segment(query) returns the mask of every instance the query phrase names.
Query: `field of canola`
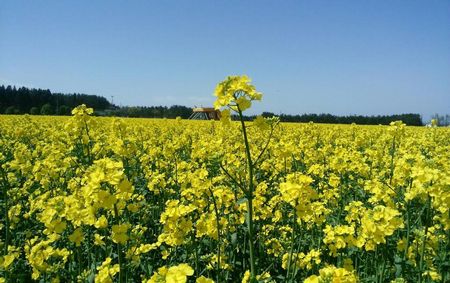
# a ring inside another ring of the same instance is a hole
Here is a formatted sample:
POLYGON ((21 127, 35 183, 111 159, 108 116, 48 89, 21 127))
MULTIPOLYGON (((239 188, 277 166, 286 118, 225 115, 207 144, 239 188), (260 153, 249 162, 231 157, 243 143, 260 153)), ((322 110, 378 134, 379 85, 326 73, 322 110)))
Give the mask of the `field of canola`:
MULTIPOLYGON (((399 122, 386 126, 287 124, 260 117, 253 122, 229 122, 226 109, 222 121, 205 121, 103 118, 91 116, 93 110, 81 105, 73 110, 73 117, 0 116, 0 282, 257 282, 450 282, 450 129, 408 127, 399 122)), ((228 81, 237 80, 237 91, 218 86, 216 107, 224 107, 239 114, 261 96, 251 96, 252 89, 238 89, 250 85, 247 79, 229 77, 228 81)))

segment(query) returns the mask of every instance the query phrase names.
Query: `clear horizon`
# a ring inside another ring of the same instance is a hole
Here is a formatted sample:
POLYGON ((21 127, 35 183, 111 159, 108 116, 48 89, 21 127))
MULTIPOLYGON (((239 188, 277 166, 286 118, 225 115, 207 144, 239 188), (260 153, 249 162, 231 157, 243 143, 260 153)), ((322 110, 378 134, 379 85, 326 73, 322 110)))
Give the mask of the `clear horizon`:
POLYGON ((7 0, 0 3, 0 84, 49 89, 53 92, 93 94, 103 96, 118 105, 146 106, 159 105, 211 106, 214 100, 212 94, 216 84, 228 75, 247 74, 259 90, 264 94, 262 102, 254 104, 251 114, 267 111, 277 114, 328 113, 336 115, 379 115, 409 113, 420 113, 426 121, 433 113, 450 114, 450 1, 298 1, 195 1, 138 2, 101 1, 93 3, 86 1, 52 1, 32 2, 7 0))

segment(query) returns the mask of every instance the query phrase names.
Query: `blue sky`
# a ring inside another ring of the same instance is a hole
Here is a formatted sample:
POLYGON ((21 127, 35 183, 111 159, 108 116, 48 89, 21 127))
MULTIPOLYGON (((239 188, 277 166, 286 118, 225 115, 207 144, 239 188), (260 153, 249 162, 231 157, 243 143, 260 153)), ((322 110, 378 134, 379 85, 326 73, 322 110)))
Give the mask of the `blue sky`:
POLYGON ((214 99, 212 95, 215 85, 229 74, 249 74, 258 89, 264 93, 263 101, 254 105, 252 112, 271 111, 277 113, 373 114, 419 113, 427 117, 432 113, 450 113, 450 0, 433 0, 303 1, 234 1, 230 0, 154 1, 40 1, 0 0, 0 84, 45 88, 57 92, 78 92, 102 95, 121 105, 212 105, 214 99))

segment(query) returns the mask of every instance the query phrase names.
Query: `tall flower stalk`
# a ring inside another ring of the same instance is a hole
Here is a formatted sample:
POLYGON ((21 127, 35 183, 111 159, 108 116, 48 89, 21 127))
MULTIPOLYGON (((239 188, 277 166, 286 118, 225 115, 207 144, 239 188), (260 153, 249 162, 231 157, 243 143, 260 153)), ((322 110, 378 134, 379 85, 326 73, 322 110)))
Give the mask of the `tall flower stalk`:
MULTIPOLYGON (((248 232, 248 236, 250 259, 250 282, 256 282, 257 270, 255 252, 255 235, 253 218, 254 176, 255 164, 252 159, 247 130, 244 120, 243 111, 251 107, 251 102, 255 100, 261 100, 262 94, 256 91, 256 88, 250 83, 250 79, 246 76, 229 76, 229 77, 217 85, 215 92, 217 99, 214 105, 217 110, 225 106, 226 108, 222 113, 222 119, 227 123, 230 119, 230 112, 233 111, 237 113, 241 124, 244 146, 245 144, 246 163, 248 170, 246 178, 247 179, 246 186, 238 183, 237 184, 242 190, 247 200, 247 215, 246 220, 248 232)), ((232 176, 222 167, 222 168, 230 178, 232 176)), ((237 182, 236 179, 232 178, 233 182, 237 182)))

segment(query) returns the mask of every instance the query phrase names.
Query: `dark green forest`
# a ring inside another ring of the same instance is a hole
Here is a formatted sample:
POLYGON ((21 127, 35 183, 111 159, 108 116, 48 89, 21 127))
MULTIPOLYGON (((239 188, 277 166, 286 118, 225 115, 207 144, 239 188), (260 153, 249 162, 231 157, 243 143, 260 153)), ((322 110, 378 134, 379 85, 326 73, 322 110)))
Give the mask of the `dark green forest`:
POLYGON ((75 107, 81 104, 85 104, 95 109, 102 110, 112 107, 109 101, 105 98, 101 96, 76 93, 69 94, 57 93, 53 93, 49 90, 22 87, 8 86, 0 85, 0 114, 24 114, 26 113, 35 115, 39 114, 48 115, 70 115, 71 110, 75 107))
MULTIPOLYGON (((361 125, 387 125, 391 122, 400 120, 408 125, 419 126, 423 125, 422 119, 420 114, 409 113, 411 114, 387 115, 367 116, 357 115, 339 116, 328 114, 311 114, 293 115, 289 115, 283 114, 279 115, 281 121, 286 122, 308 122, 336 124, 351 124, 353 123, 361 125)), ((271 117, 275 115, 269 112, 265 112, 261 115, 265 117, 271 117)))
MULTIPOLYGON (((53 93, 49 90, 0 85, 0 114, 21 114, 44 115, 70 115, 71 109, 81 104, 84 104, 95 109, 95 115, 102 116, 134 117, 149 118, 171 118, 180 117, 186 119, 193 113, 190 107, 175 105, 169 107, 165 106, 129 106, 119 107, 110 103, 106 98, 101 96, 76 93, 69 94, 57 93, 53 93)), ((278 115, 268 112, 263 112, 262 115, 266 117, 279 116, 282 122, 308 122, 338 124, 349 124, 353 123, 365 125, 386 125, 393 121, 401 120, 408 125, 412 125, 419 126, 423 125, 421 115, 412 113, 410 114, 367 116, 357 115, 343 116, 339 116, 328 114, 308 114, 294 115, 282 114, 278 115)), ((247 121, 252 119, 256 116, 246 116, 247 121)))
POLYGON ((109 110, 101 115, 109 116, 128 117, 151 118, 173 118, 180 117, 187 120, 192 113, 192 108, 178 105, 174 105, 169 107, 163 106, 133 106, 117 107, 113 110, 109 110))

